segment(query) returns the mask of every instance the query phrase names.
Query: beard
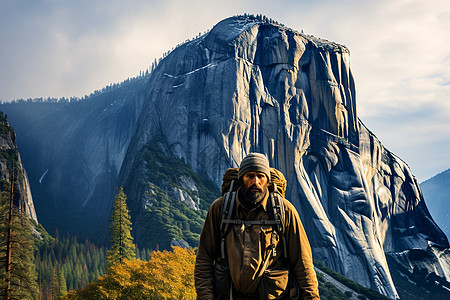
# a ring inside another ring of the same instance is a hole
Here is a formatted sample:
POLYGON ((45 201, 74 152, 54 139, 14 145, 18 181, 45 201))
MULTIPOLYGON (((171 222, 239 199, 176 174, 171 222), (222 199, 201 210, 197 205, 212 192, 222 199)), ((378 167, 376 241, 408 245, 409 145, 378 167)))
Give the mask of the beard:
POLYGON ((267 186, 263 187, 263 189, 259 188, 255 185, 251 185, 248 189, 244 188, 243 193, 244 199, 247 203, 252 204, 257 204, 261 202, 264 198, 267 192, 267 186))

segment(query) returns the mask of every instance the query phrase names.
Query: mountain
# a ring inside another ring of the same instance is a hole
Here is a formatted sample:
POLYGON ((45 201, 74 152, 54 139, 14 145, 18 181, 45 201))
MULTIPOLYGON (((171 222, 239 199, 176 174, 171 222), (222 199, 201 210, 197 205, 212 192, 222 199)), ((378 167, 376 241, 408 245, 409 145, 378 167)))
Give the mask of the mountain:
POLYGON ((22 210, 28 216, 37 223, 38 221, 30 188, 30 183, 29 185, 27 174, 22 164, 20 155, 17 148, 15 131, 9 124, 6 116, 0 112, 0 191, 5 192, 9 195, 11 191, 11 180, 12 170, 14 170, 14 180, 15 178, 13 189, 14 194, 13 197, 14 204, 22 210))
POLYGON ((427 180, 421 183, 420 186, 422 190, 423 195, 427 202, 427 206, 434 219, 436 222, 448 237, 450 236, 450 215, 448 207, 448 204, 450 200, 450 169, 446 169, 448 170, 442 172, 427 180))
POLYGON ((73 101, 20 101, 2 104, 0 110, 7 112, 9 120, 17 133, 17 142, 23 155, 23 163, 28 173, 37 213, 44 227, 53 235, 57 229, 62 235, 69 231, 72 235, 77 235, 81 240, 87 238, 103 243, 108 240, 107 236, 112 202, 117 186, 117 177, 131 137, 133 133, 136 120, 140 112, 146 87, 145 77, 127 81, 116 87, 92 94, 87 100, 73 101))
MULTIPOLYGON (((450 256, 448 240, 433 220, 426 206, 419 186, 406 163, 389 151, 357 117, 355 86, 350 66, 350 51, 344 46, 295 31, 265 18, 244 15, 222 20, 207 33, 177 47, 163 59, 149 75, 112 90, 81 101, 65 103, 37 103, 32 101, 1 105, 0 110, 6 111, 16 129, 39 215, 45 225, 100 238, 109 214, 114 191, 117 186, 124 186, 134 226, 133 234, 140 247, 167 248, 172 244, 188 244, 195 246, 207 208, 220 193, 222 174, 227 168, 236 166, 248 152, 255 151, 267 154, 272 166, 282 171, 288 181, 286 196, 298 210, 310 240, 314 256, 328 267, 363 285, 392 298, 411 296, 402 280, 419 272, 424 278, 432 273, 445 282, 450 279, 450 256), (392 272, 391 268, 400 267, 402 272, 392 272)), ((439 293, 447 293, 441 285, 439 293)))

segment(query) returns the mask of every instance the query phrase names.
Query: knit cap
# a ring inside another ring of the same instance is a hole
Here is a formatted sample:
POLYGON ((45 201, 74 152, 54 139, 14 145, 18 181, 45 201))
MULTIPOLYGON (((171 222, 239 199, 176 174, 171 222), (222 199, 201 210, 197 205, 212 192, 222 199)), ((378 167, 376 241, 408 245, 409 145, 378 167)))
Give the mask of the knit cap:
POLYGON ((241 162, 239 169, 239 174, 238 176, 240 180, 243 177, 245 173, 250 172, 259 172, 264 173, 267 177, 269 182, 270 180, 270 168, 268 159, 264 154, 258 153, 249 153, 241 162))

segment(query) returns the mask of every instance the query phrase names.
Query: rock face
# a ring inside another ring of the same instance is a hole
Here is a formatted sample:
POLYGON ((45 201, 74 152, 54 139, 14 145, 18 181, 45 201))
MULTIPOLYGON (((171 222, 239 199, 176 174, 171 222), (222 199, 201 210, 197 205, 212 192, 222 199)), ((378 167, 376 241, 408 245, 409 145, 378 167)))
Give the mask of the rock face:
POLYGON ((21 158, 16 145, 16 136, 14 130, 9 124, 3 113, 0 113, 0 191, 9 194, 11 190, 11 173, 13 169, 12 162, 14 158, 14 174, 15 178, 14 187, 14 204, 18 207, 29 217, 35 221, 38 222, 28 179, 27 174, 22 165, 21 158))
MULTIPOLYGON (((200 215, 207 202, 200 196, 202 180, 194 180, 188 171, 177 174, 173 162, 181 168, 186 166, 220 187, 223 172, 230 167, 236 167, 248 152, 266 153, 272 166, 282 171, 288 181, 286 196, 298 209, 312 245, 314 258, 322 261, 329 267, 357 282, 392 298, 399 297, 387 261, 402 264, 408 272, 420 265, 450 280, 449 244, 445 236, 433 221, 426 207, 418 184, 405 163, 385 148, 357 117, 354 80, 351 72, 348 48, 344 46, 299 33, 280 25, 257 18, 240 16, 227 19, 219 23, 208 33, 173 50, 149 76, 146 90, 136 91, 136 97, 123 103, 131 103, 130 116, 124 117, 123 108, 117 108, 117 114, 102 113, 112 100, 98 111, 80 110, 77 116, 68 111, 52 111, 55 118, 47 125, 61 132, 44 141, 35 141, 40 156, 36 159, 34 185, 47 183, 53 194, 54 207, 61 209, 60 195, 64 195, 81 212, 109 215, 108 205, 113 189, 114 183, 126 187, 137 241, 154 229, 145 225, 152 222, 144 212, 157 206, 158 197, 175 198, 187 204, 194 213, 186 218, 179 217, 179 223, 200 215), (71 170, 74 174, 50 174, 60 169, 71 170), (170 168, 171 178, 164 176, 165 168, 170 168), (66 114, 72 118, 68 124, 66 114)), ((40 129, 34 129, 28 132, 29 140, 40 129)), ((171 213, 170 209, 158 208, 157 213, 165 211, 171 213)))
POLYGON ((391 297, 398 297, 385 255, 396 255, 417 247, 437 259, 432 265, 440 275, 448 278, 449 262, 447 255, 440 250, 449 247, 446 238, 432 220, 421 197, 419 186, 406 164, 383 147, 376 138, 357 118, 354 82, 350 67, 349 50, 343 46, 298 33, 280 26, 242 17, 235 17, 220 22, 208 34, 176 49, 162 61, 150 78, 148 96, 139 119, 137 129, 122 171, 122 179, 125 183, 134 156, 154 135, 162 134, 167 140, 173 154, 182 159, 198 173, 205 174, 219 185, 225 168, 237 166, 243 157, 251 151, 266 153, 272 166, 279 168, 288 180, 287 196, 298 209, 311 241, 315 258, 348 277, 391 297))

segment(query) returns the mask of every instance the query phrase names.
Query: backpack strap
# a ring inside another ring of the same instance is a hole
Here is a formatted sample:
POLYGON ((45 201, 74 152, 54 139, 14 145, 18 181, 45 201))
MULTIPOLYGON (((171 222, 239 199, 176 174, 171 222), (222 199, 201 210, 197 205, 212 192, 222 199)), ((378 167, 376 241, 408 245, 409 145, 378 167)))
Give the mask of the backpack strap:
MULTIPOLYGON (((272 208, 269 211, 275 221, 277 221, 277 225, 276 227, 277 231, 281 237, 283 245, 284 257, 287 258, 288 251, 287 250, 287 245, 285 235, 285 209, 283 200, 277 192, 277 187, 275 183, 273 185, 273 190, 270 194, 270 200, 272 208)), ((277 255, 276 254, 274 249, 273 255, 277 255)))
POLYGON ((236 225, 242 225, 246 226, 255 225, 280 225, 280 221, 278 220, 259 220, 247 221, 239 219, 234 219, 230 220, 226 219, 227 220, 223 220, 223 223, 231 224, 236 225))
MULTIPOLYGON (((229 190, 226 194, 222 204, 222 216, 220 225, 221 239, 221 260, 226 260, 225 243, 225 238, 232 225, 242 225, 246 226, 253 225, 271 225, 275 227, 282 240, 284 256, 287 259, 287 245, 285 235, 285 209, 283 200, 277 192, 277 185, 273 183, 273 191, 271 191, 269 196, 270 202, 269 215, 271 219, 269 220, 257 220, 247 221, 239 219, 232 219, 232 216, 236 199, 236 191, 233 191, 234 180, 232 179, 229 190)), ((273 233, 272 238, 272 255, 276 256, 275 245, 275 236, 273 233)))
POLYGON ((232 179, 229 190, 226 194, 222 204, 222 216, 220 225, 221 237, 221 259, 224 260, 226 259, 225 248, 225 239, 226 235, 228 232, 230 227, 229 226, 231 218, 231 217, 233 213, 234 204, 236 196, 236 191, 233 192, 234 179, 233 181, 232 179), (230 198, 230 194, 231 196, 231 201, 230 198))

